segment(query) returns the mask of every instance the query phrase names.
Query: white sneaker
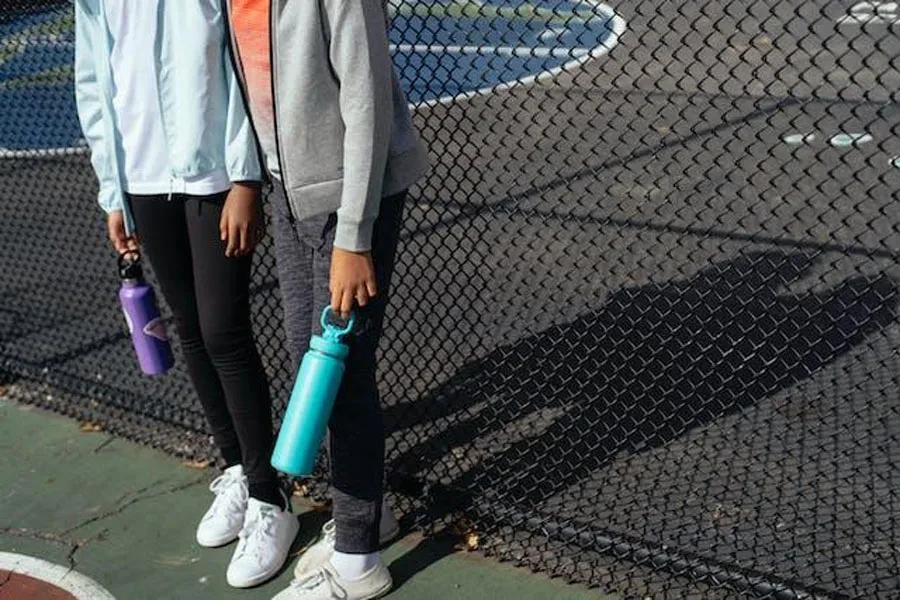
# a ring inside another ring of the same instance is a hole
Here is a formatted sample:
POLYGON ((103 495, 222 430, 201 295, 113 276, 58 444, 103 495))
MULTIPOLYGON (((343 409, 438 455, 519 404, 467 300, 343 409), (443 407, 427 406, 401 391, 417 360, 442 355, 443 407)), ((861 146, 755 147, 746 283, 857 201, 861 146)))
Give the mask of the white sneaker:
POLYGON ((249 494, 247 479, 244 475, 240 464, 227 469, 210 484, 209 488, 216 496, 212 504, 205 514, 198 526, 196 533, 196 540, 202 547, 218 547, 229 543, 237 538, 243 526, 249 494))
MULTIPOLYGON (((297 518, 288 510, 251 498, 248 502, 244 526, 240 534, 240 540, 227 570, 227 581, 232 587, 243 588, 252 587, 262 583, 277 574, 286 561, 292 544, 300 528, 297 518)), ((282 492, 286 506, 288 501, 282 492)))
POLYGON ((381 597, 389 592, 393 585, 390 573, 385 565, 380 562, 358 580, 344 580, 329 563, 301 578, 295 579, 288 588, 276 595, 272 600, 369 600, 381 597))
MULTIPOLYGON (((309 547, 300 557, 294 571, 295 578, 302 578, 329 562, 335 550, 335 523, 333 519, 323 525, 321 536, 318 541, 309 547)), ((384 546, 399 535, 399 525, 388 506, 384 505, 379 528, 379 543, 384 546)))

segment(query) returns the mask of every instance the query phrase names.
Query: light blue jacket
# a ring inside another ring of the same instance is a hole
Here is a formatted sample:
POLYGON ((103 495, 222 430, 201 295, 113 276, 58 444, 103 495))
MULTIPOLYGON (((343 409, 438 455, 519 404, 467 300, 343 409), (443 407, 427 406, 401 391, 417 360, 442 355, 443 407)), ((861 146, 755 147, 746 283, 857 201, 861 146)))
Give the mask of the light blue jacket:
MULTIPOLYGON (((225 169, 232 181, 257 181, 261 175, 257 145, 229 55, 226 21, 218 0, 160 0, 156 46, 145 59, 155 62, 160 102, 172 178, 194 177, 225 169)), ((104 0, 74 0, 76 31, 75 66, 75 91, 80 123, 92 154, 91 160, 100 184, 99 203, 106 212, 124 210, 127 232, 135 232, 134 222, 124 198, 122 140, 115 124, 110 59, 112 41, 104 10, 104 0)))

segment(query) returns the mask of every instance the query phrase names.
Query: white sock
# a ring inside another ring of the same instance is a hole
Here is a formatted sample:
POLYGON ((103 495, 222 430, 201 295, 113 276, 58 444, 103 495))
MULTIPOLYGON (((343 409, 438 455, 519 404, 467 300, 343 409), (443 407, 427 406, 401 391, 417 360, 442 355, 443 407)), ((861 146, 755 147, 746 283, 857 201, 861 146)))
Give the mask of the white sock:
POLYGON ((350 554, 334 551, 330 560, 331 564, 342 579, 349 581, 359 580, 382 560, 379 552, 367 554, 350 554))

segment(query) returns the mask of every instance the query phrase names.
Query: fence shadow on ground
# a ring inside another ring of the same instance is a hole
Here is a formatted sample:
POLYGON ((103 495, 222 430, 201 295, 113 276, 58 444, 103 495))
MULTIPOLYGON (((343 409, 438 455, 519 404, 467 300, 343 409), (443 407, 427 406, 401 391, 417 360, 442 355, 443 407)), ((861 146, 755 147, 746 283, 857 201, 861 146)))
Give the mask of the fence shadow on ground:
POLYGON ((416 402, 385 409, 389 433, 405 430, 404 439, 411 439, 414 428, 425 428, 417 443, 389 457, 390 480, 397 489, 425 501, 430 519, 479 506, 510 506, 524 514, 549 497, 582 481, 617 457, 651 450, 734 412, 742 410, 807 377, 897 319, 898 283, 886 275, 854 277, 825 292, 790 293, 788 287, 804 278, 816 263, 817 254, 772 251, 744 255, 709 267, 688 279, 624 289, 612 295, 600 309, 498 349, 460 369, 453 377, 416 402), (533 435, 526 433, 496 449, 473 449, 475 442, 531 418, 540 422, 540 410, 552 421, 533 435), (461 451, 472 456, 469 467, 459 468, 461 451), (490 482, 505 481, 503 486, 485 486, 490 482))

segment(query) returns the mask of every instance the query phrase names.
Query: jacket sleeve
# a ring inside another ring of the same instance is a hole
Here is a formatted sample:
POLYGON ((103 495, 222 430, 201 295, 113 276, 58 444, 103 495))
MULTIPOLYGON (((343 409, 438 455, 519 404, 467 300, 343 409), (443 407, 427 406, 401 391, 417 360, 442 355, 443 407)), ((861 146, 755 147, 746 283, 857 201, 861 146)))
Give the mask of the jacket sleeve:
POLYGON ((75 30, 76 34, 74 76, 77 111, 83 134, 91 150, 91 162, 99 181, 99 204, 107 213, 123 209, 124 201, 123 194, 117 176, 116 156, 110 153, 114 141, 106 139, 107 129, 103 121, 103 98, 97 76, 97 71, 93 51, 102 42, 99 37, 102 33, 96 16, 88 14, 81 1, 75 0, 75 30))
POLYGON ((343 150, 343 173, 344 181, 334 246, 351 251, 366 251, 371 249, 372 230, 379 211, 392 129, 392 69, 382 0, 322 0, 329 36, 329 56, 340 86, 340 111, 345 127, 343 150))
POLYGON ((231 182, 246 181, 261 181, 260 157, 257 142, 244 103, 239 81, 234 71, 231 58, 229 45, 225 43, 223 51, 223 60, 226 83, 228 90, 228 103, 225 138, 225 148, 226 168, 231 182))

